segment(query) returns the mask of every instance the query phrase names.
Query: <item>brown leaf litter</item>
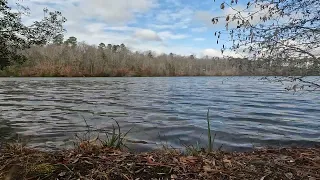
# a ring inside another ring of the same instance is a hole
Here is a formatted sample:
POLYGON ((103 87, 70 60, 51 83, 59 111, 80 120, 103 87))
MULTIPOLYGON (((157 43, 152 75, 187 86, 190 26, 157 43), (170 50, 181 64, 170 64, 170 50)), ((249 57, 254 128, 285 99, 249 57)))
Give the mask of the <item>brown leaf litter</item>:
POLYGON ((140 153, 131 153, 108 148, 95 147, 82 149, 84 148, 63 151, 47 152, 24 148, 15 148, 9 146, 0 152, 0 179, 9 180, 52 180, 103 179, 145 180, 170 179, 174 180, 199 179, 212 179, 235 180, 251 179, 254 180, 271 180, 275 179, 292 180, 316 180, 320 179, 320 147, 312 148, 290 148, 268 149, 258 149, 252 152, 238 153, 230 153, 218 151, 210 153, 200 153, 196 156, 188 156, 175 150, 161 150, 152 152, 140 153))

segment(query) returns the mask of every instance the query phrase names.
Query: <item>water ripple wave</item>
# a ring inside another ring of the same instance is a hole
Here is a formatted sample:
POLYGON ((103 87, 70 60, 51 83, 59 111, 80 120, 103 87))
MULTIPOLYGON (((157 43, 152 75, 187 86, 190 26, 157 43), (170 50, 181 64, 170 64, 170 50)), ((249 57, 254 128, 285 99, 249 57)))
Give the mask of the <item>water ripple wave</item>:
POLYGON ((242 150, 249 149, 254 146, 287 145, 294 145, 309 146, 320 142, 320 92, 297 94, 285 91, 283 86, 263 82, 257 78, 245 77, 226 78, 222 77, 173 77, 169 78, 0 78, 0 141, 4 141, 16 133, 32 137, 31 144, 36 147, 57 148, 63 148, 73 139, 75 133, 83 132, 87 129, 82 118, 85 118, 92 127, 109 130, 115 119, 119 122, 124 131, 134 127, 129 135, 131 139, 144 141, 148 143, 133 146, 141 151, 155 148, 162 144, 166 144, 178 147, 188 144, 206 144, 206 112, 209 107, 211 111, 211 129, 216 135, 216 147, 222 146, 227 150, 242 150))

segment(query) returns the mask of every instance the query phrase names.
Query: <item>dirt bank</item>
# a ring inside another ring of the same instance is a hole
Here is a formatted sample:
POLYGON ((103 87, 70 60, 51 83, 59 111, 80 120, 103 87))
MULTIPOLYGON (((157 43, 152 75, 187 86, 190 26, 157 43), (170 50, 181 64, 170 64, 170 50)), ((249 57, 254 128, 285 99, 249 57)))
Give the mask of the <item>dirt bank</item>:
POLYGON ((270 149, 262 149, 244 153, 228 153, 224 152, 200 153, 194 156, 188 156, 174 150, 162 150, 144 153, 131 153, 108 148, 94 147, 84 147, 71 150, 50 152, 46 152, 20 147, 16 145, 11 145, 4 148, 0 154, 0 179, 51 179, 53 180, 60 179, 131 179, 135 180, 142 179, 242 179, 256 179, 262 180, 275 179, 300 179, 315 180, 320 179, 320 147, 312 148, 292 148, 270 149))

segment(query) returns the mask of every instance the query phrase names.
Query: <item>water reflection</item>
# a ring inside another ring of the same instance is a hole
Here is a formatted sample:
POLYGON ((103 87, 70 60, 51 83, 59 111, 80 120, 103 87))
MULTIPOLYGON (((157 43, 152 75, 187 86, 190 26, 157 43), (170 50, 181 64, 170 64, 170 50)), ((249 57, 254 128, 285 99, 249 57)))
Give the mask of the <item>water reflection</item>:
POLYGON ((146 150, 158 147, 164 144, 176 147, 186 144, 206 144, 206 109, 211 108, 212 130, 217 134, 215 144, 217 148, 222 145, 225 150, 244 150, 250 148, 254 145, 311 145, 320 142, 320 105, 319 92, 297 95, 283 91, 284 87, 259 81, 258 78, 250 78, 244 77, 236 78, 212 77, 186 77, 182 78, 72 78, 68 79, 58 78, 0 78, 0 142, 16 133, 32 137, 31 145, 38 147, 63 148, 74 138, 74 134, 84 132, 86 128, 83 118, 87 120, 90 126, 100 129, 110 129, 115 119, 119 122, 123 130, 126 131, 134 127, 129 136, 131 140, 141 140, 148 143, 133 146, 141 150, 146 150))

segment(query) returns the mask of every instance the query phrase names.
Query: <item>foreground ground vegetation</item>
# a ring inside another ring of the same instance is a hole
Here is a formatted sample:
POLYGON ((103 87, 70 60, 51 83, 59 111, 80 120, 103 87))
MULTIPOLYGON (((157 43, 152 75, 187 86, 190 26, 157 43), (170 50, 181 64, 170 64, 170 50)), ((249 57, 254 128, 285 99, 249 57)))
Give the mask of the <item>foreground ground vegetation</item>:
POLYGON ((201 152, 195 155, 188 155, 175 150, 168 150, 170 149, 141 153, 132 153, 112 148, 92 145, 83 146, 75 149, 50 152, 46 152, 33 149, 29 149, 18 145, 11 144, 3 148, 0 153, 0 179, 12 180, 31 179, 48 179, 52 180, 63 179, 122 179, 126 180, 131 179, 199 179, 250 179, 255 180, 284 179, 315 180, 320 178, 320 148, 291 148, 269 149, 257 149, 251 152, 239 153, 230 153, 218 151, 213 151, 209 153, 201 152))

